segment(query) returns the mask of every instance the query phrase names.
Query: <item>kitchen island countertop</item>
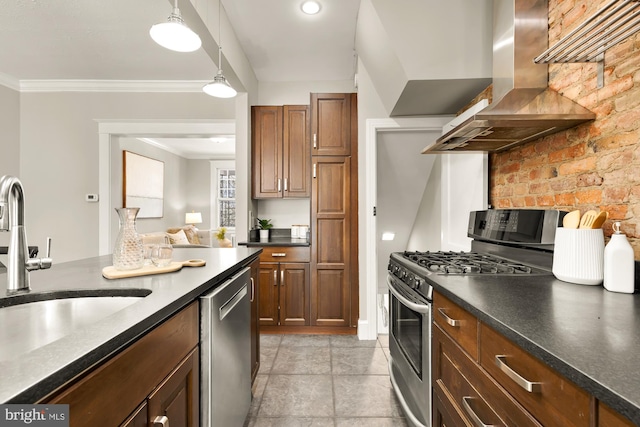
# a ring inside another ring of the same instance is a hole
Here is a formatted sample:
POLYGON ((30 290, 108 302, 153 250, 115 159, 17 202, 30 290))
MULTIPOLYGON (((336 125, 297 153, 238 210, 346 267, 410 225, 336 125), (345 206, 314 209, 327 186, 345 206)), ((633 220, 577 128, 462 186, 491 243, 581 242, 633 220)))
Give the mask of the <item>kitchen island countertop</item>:
MULTIPOLYGON (((207 261, 204 267, 184 267, 176 272, 112 280, 105 279, 101 274, 103 268, 110 265, 112 259, 110 255, 57 264, 50 269, 31 272, 31 293, 46 292, 56 290, 121 289, 135 288, 152 290, 149 295, 103 319, 84 327, 75 330, 63 337, 18 357, 0 358, 0 403, 35 403, 86 370, 107 359, 196 299, 204 293, 220 284, 259 256, 261 249, 244 247, 229 249, 208 248, 204 249, 196 248, 174 249, 173 259, 179 261, 199 258, 207 261)), ((6 296, 6 272, 0 275, 0 298, 12 298, 6 296)), ((38 334, 37 330, 29 329, 26 324, 19 333, 38 334)))
POLYGON ((428 277, 435 289, 473 314, 481 321, 499 332, 600 400, 633 421, 636 425, 640 425, 640 295, 608 292, 601 286, 578 285, 557 280, 552 274, 547 276, 443 275, 432 274, 428 277))

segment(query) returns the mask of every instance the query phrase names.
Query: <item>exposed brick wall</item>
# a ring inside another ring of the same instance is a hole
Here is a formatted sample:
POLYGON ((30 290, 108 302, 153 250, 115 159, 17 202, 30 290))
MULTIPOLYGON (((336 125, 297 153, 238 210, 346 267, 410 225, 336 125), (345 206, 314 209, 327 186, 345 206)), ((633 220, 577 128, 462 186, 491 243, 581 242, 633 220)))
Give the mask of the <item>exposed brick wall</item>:
MULTIPOLYGON (((596 113, 597 117, 594 121, 491 156, 491 204, 497 208, 556 208, 568 210, 580 209, 583 213, 589 209, 606 210, 611 214, 604 226, 606 236, 610 235, 612 221, 621 221, 623 230, 634 248, 636 261, 640 259, 640 32, 608 50, 605 55, 605 86, 597 89, 597 66, 593 64, 550 64, 549 69, 549 86, 596 113)), ((549 0, 550 45, 554 43, 610 0, 549 0)))

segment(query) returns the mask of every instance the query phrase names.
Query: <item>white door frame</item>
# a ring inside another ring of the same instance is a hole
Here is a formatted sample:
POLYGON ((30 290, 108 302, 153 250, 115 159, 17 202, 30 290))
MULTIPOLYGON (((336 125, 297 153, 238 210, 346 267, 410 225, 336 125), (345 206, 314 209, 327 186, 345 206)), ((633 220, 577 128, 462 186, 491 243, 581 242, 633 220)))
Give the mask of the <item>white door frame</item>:
POLYGON ((378 334, 377 319, 377 244, 376 219, 373 215, 373 210, 376 205, 377 183, 377 138, 378 132, 393 131, 441 131, 444 124, 452 118, 448 117, 366 119, 366 135, 364 155, 364 174, 365 186, 364 197, 360 204, 360 212, 364 217, 364 223, 365 235, 360 238, 360 253, 365 255, 361 258, 360 267, 359 283, 366 285, 360 291, 360 298, 365 297, 366 305, 365 315, 360 317, 358 325, 358 335, 360 340, 369 340, 376 339, 378 334))
POLYGON ((121 137, 162 137, 207 136, 217 134, 236 134, 235 120, 184 120, 174 121, 170 120, 130 121, 97 120, 99 137, 98 145, 99 161, 99 243, 98 252, 100 256, 112 253, 111 241, 111 219, 113 215, 113 210, 111 204, 111 163, 111 144, 121 137))

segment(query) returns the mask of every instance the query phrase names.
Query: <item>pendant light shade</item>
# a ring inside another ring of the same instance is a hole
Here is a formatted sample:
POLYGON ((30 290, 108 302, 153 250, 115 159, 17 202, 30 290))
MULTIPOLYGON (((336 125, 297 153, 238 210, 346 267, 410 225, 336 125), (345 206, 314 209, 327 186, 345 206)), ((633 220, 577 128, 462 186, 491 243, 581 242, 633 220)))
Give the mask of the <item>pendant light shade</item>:
POLYGON ((219 70, 213 81, 207 84, 203 87, 203 91, 207 94, 215 97, 222 98, 231 98, 236 96, 237 91, 231 87, 222 73, 222 70, 219 70))
POLYGON ((219 32, 218 42, 219 46, 218 71, 213 81, 207 84, 203 87, 203 91, 208 95, 220 98, 231 98, 236 96, 237 92, 227 81, 222 72, 222 56, 221 33, 221 0, 218 0, 219 12, 219 24, 218 28, 219 32))
POLYGON ((174 51, 181 52, 193 52, 201 47, 201 38, 185 24, 178 9, 176 0, 173 11, 169 16, 166 22, 153 25, 149 32, 152 39, 161 46, 174 51))

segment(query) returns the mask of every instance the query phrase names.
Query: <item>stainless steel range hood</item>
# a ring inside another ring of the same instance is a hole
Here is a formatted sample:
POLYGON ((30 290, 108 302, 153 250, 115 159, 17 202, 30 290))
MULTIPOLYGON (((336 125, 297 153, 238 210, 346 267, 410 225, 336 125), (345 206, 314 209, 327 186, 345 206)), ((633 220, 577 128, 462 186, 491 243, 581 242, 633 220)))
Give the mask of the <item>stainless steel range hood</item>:
POLYGON ((497 152, 595 119, 595 114, 573 101, 548 88, 548 66, 544 64, 534 64, 533 59, 548 47, 548 0, 494 0, 493 84, 493 103, 464 120, 452 129, 447 131, 434 143, 424 149, 421 153, 432 153, 456 151, 480 151, 497 152))

